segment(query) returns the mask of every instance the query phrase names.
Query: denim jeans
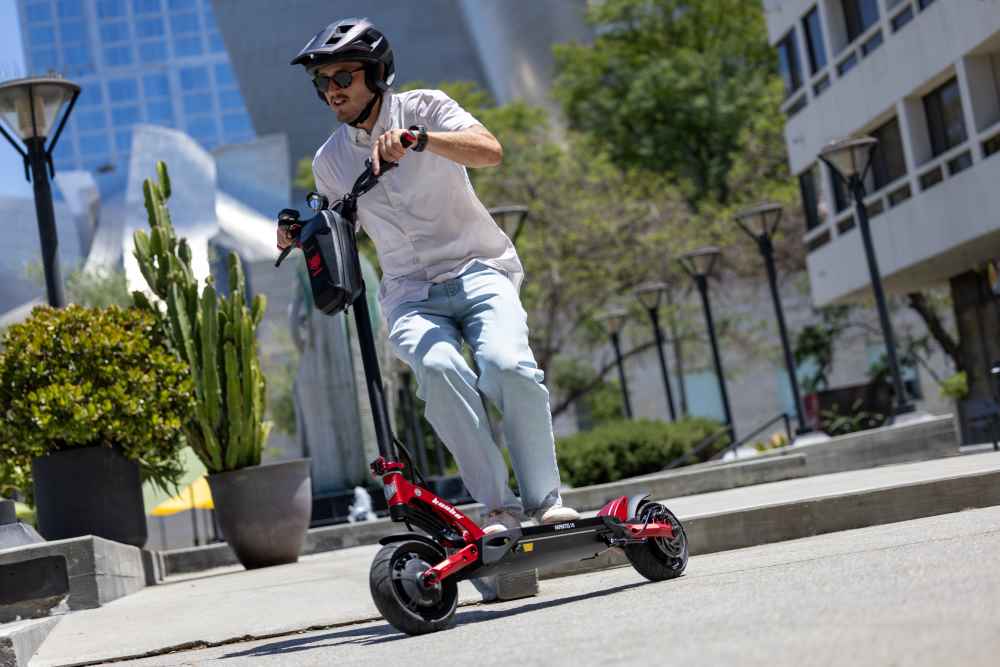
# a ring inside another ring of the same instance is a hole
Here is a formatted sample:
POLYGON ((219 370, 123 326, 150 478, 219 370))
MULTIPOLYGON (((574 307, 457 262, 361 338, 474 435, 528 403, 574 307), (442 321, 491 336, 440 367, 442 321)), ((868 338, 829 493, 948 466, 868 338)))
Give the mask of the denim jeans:
POLYGON ((432 286, 426 300, 400 304, 389 316, 390 340, 397 355, 412 368, 418 382, 418 395, 426 404, 425 416, 456 459, 464 482, 472 496, 489 510, 506 510, 516 514, 535 512, 561 503, 548 392, 528 343, 527 317, 513 284, 503 273, 478 262, 458 277, 432 286), (520 489, 520 501, 509 488, 506 466, 499 447, 494 440, 480 392, 503 412, 503 432, 520 489), (479 370, 478 377, 461 353, 463 339, 469 344, 479 370))

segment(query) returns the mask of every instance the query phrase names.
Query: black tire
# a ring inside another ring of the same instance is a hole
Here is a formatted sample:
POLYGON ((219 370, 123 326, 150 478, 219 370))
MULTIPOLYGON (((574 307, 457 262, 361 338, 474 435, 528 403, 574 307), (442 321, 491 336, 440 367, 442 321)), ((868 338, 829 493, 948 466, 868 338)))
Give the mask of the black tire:
POLYGON ((651 581, 662 581, 678 577, 685 571, 688 560, 688 544, 686 534, 681 523, 673 513, 660 503, 646 502, 638 507, 636 522, 654 521, 661 522, 668 522, 674 527, 675 537, 669 540, 662 538, 650 538, 644 542, 626 545, 624 550, 628 559, 637 572, 651 581))
POLYGON ((408 635, 418 635, 447 629, 453 625, 458 598, 458 587, 454 579, 448 579, 431 589, 423 588, 416 579, 419 574, 445 558, 444 552, 436 547, 423 542, 413 540, 388 544, 377 553, 370 570, 370 590, 377 609, 392 626, 408 635))

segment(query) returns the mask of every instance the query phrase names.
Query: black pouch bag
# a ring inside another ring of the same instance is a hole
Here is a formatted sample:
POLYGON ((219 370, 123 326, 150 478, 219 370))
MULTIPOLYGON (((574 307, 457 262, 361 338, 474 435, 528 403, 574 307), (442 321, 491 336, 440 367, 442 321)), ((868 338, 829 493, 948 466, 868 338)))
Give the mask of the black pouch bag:
POLYGON ((353 223, 340 214, 337 210, 325 209, 318 212, 316 216, 304 222, 299 238, 306 262, 315 306, 325 314, 332 315, 345 310, 363 293, 364 285, 359 262, 353 223))

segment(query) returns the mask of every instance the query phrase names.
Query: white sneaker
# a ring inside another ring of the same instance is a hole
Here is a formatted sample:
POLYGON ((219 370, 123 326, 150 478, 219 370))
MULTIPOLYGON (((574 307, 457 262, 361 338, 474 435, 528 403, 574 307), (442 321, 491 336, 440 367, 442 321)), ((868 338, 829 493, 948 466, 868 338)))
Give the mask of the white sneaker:
POLYGON ((545 511, 540 510, 534 513, 535 520, 540 524, 555 524, 578 520, 580 516, 579 512, 571 508, 560 505, 548 507, 545 511))
POLYGON ((511 530, 518 530, 522 527, 520 523, 511 513, 504 510, 494 510, 489 513, 484 520, 482 525, 484 533, 488 534, 496 532, 511 530))

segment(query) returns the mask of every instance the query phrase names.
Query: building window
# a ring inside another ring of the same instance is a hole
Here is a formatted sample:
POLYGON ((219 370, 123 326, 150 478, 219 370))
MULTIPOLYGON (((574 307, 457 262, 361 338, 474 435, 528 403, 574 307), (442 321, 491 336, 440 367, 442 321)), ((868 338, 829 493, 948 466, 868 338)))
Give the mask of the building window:
POLYGON ((246 113, 230 114, 223 116, 222 120, 224 132, 228 135, 237 136, 247 136, 253 133, 249 117, 246 113))
POLYGON ((144 63, 158 63, 166 61, 166 47, 165 43, 161 41, 151 42, 139 44, 139 54, 140 60, 144 63))
POLYGON ((226 90, 218 93, 220 107, 223 109, 241 109, 244 105, 240 92, 237 90, 226 90))
POLYGON ((52 49, 43 49, 41 50, 32 51, 31 56, 32 71, 38 73, 44 73, 50 70, 55 70, 58 66, 56 54, 52 49))
POLYGON ((130 79, 116 79, 108 82, 108 89, 110 100, 113 102, 130 101, 138 99, 138 86, 136 80, 130 79))
POLYGON ((810 231, 820 226, 823 221, 820 217, 818 206, 818 194, 815 175, 817 170, 814 165, 799 175, 800 192, 806 219, 806 230, 810 231))
POLYGON ((116 22, 102 23, 100 29, 100 33, 102 41, 108 43, 112 43, 126 41, 129 39, 129 27, 127 22, 117 21, 116 22))
POLYGON ((842 0, 842 5, 845 23, 847 30, 848 43, 853 42, 878 21, 879 17, 877 0, 842 0))
POLYGON ((199 66, 200 67, 188 67, 180 69, 180 79, 182 90, 188 92, 206 89, 210 87, 207 68, 199 66))
POLYGON ((70 21, 66 22, 62 22, 60 26, 61 39, 64 44, 78 44, 86 42, 86 31, 83 22, 79 21, 70 21))
POLYGON ((137 14, 148 13, 161 12, 161 4, 160 0, 132 0, 133 12, 137 14))
POLYGON ((872 175, 874 186, 873 191, 877 191, 906 174, 906 165, 898 119, 894 118, 892 120, 882 125, 870 134, 879 141, 872 157, 872 175))
POLYGON ((191 95, 185 95, 183 101, 184 110, 186 114, 191 114, 208 113, 212 112, 212 104, 211 97, 207 94, 199 93, 191 95))
POLYGON ((204 51, 200 36, 193 36, 174 40, 174 51, 176 56, 183 57, 202 55, 204 51))
POLYGON ((101 87, 96 83, 91 85, 85 85, 81 86, 81 92, 77 100, 76 108, 82 108, 102 105, 104 100, 101 87))
POLYGON ((195 9, 197 5, 197 0, 168 0, 168 6, 171 11, 179 11, 195 9))
POLYGON ((148 74, 143 77, 143 87, 144 93, 147 98, 152 98, 169 96, 169 81, 166 74, 159 73, 155 74, 148 74))
POLYGON ((50 26, 45 26, 43 27, 33 27, 29 29, 29 41, 34 46, 46 45, 53 44, 55 40, 55 34, 54 29, 50 26))
POLYGON ((140 20, 136 22, 136 35, 140 38, 156 37, 164 35, 164 24, 162 18, 153 18, 140 20))
POLYGON ((130 65, 133 63, 133 57, 131 47, 127 46, 106 47, 103 51, 105 64, 110 67, 114 67, 130 65))
POLYGON ((190 33, 199 31, 199 26, 197 14, 193 13, 186 13, 171 16, 170 20, 172 32, 178 34, 190 33))
POLYGON ((823 39, 822 27, 821 20, 817 6, 810 11, 803 20, 803 28, 805 35, 811 73, 816 74, 827 66, 827 57, 823 39))
POLYGON ((794 28, 778 44, 779 70, 785 85, 786 97, 790 96, 802 86, 802 80, 794 28))
POLYGON ((223 53, 225 52, 225 46, 220 33, 216 31, 213 31, 208 34, 209 40, 209 47, 212 52, 223 53))
POLYGON ((98 10, 98 17, 102 19, 108 18, 123 17, 126 15, 125 0, 99 0, 97 8, 98 10))
POLYGON ((46 3, 44 4, 39 3, 35 4, 29 4, 26 9, 26 13, 28 22, 44 22, 52 20, 52 14, 50 6, 46 3))
POLYGON ((96 154, 107 154, 110 148, 107 135, 102 132, 97 134, 81 134, 79 137, 79 145, 81 154, 92 156, 96 154))
POLYGON ((77 18, 82 17, 82 7, 81 0, 59 0, 58 5, 58 13, 61 18, 77 18))
POLYGON ((147 118, 150 123, 166 126, 174 126, 174 116, 172 104, 171 100, 162 100, 164 101, 149 102, 146 104, 147 118))
POLYGON ((831 183, 831 189, 833 196, 834 210, 838 214, 847 209, 849 202, 846 186, 841 178, 830 169, 831 183))
POLYGON ((932 152, 935 157, 966 141, 967 136, 959 87, 956 78, 953 78, 927 95, 923 99, 928 128, 930 136, 932 152))
POLYGON ((72 119, 76 127, 81 131, 106 129, 106 120, 103 110, 96 110, 94 111, 81 111, 73 115, 72 119))
POLYGON ((126 106, 124 107, 112 108, 112 120, 116 128, 127 125, 131 125, 141 121, 141 116, 139 106, 126 106))

